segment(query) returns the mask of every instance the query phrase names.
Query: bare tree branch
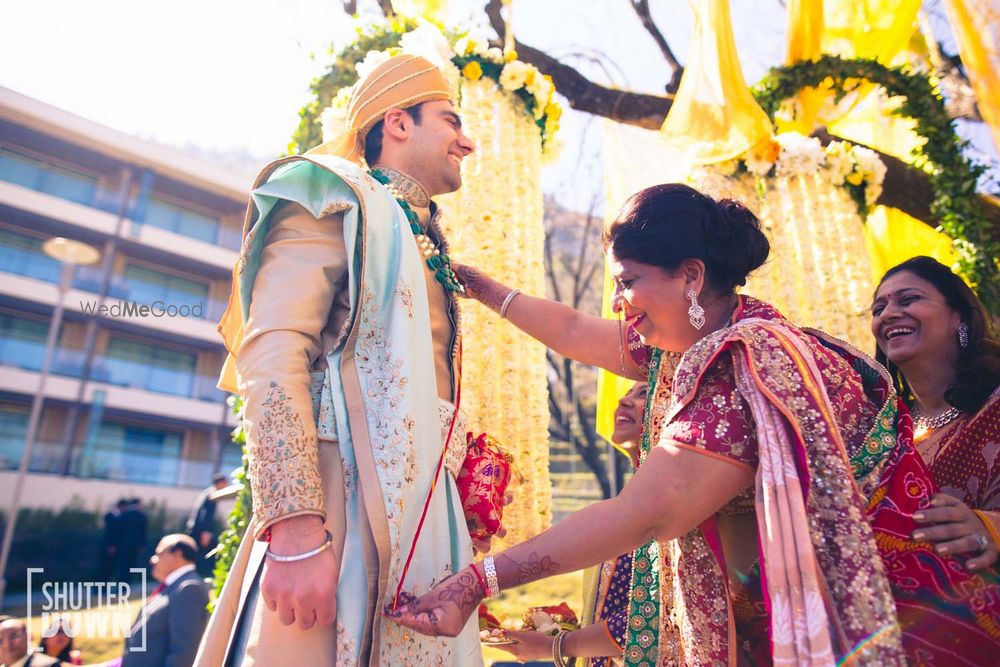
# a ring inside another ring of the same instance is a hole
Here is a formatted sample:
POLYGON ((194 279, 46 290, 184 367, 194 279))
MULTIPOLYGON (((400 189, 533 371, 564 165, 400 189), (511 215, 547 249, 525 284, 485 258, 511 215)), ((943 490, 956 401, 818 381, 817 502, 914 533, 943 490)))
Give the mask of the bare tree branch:
POLYGON ((635 11, 643 26, 650 35, 671 67, 672 71, 671 79, 666 86, 666 92, 676 92, 683 72, 683 68, 675 56, 665 38, 652 18, 648 0, 629 0, 629 3, 635 11))
POLYGON ((391 16, 395 14, 394 10, 392 6, 391 0, 377 0, 377 3, 383 15, 387 17, 391 16))
POLYGON ((346 14, 353 15, 357 13, 357 0, 342 0, 343 8, 346 14))
MULTIPOLYGON (((543 52, 520 42, 514 43, 520 59, 535 65, 544 73, 552 77, 557 89, 568 100, 571 107, 580 111, 605 117, 624 123, 655 129, 661 125, 672 102, 672 96, 661 96, 625 91, 603 86, 590 81, 576 70, 543 52)), ((486 7, 486 12, 492 26, 502 41, 505 33, 505 22, 500 11, 502 0, 490 0, 486 7)))

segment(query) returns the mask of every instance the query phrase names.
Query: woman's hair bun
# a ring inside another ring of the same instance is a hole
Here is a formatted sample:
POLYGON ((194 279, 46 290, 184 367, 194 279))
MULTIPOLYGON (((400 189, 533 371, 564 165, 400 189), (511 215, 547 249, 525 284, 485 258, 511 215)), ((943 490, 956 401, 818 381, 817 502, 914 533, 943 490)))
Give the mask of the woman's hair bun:
POLYGON ((730 290, 746 284, 747 276, 767 260, 770 248, 768 240, 762 230, 760 221, 745 205, 733 199, 722 199, 710 205, 703 220, 706 246, 706 263, 714 278, 717 287, 730 290))

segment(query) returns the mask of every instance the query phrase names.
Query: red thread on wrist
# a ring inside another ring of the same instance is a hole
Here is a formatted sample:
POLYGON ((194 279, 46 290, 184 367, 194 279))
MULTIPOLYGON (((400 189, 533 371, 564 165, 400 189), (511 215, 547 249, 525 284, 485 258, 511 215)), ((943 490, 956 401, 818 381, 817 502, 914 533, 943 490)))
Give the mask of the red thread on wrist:
POLYGON ((479 571, 474 563, 469 566, 470 567, 478 580, 481 586, 483 593, 484 598, 490 598, 490 592, 484 577, 479 571))

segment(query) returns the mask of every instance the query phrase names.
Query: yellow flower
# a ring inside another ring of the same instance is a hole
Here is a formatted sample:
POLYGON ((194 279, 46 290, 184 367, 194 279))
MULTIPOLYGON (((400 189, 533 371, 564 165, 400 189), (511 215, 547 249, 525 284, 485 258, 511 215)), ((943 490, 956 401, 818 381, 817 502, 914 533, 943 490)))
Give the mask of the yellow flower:
POLYGON ((462 72, 463 76, 471 81, 475 81, 481 78, 483 74, 482 67, 478 61, 471 61, 463 67, 462 72))
POLYGON ((856 186, 861 185, 864 179, 864 174, 858 171, 854 171, 846 177, 847 182, 851 183, 851 184, 856 186))
POLYGON ((545 108, 545 114, 549 120, 555 122, 559 121, 562 115, 562 109, 559 104, 550 101, 545 108))
POLYGON ((504 58, 505 62, 511 62, 517 60, 518 56, 517 52, 513 49, 511 49, 504 52, 504 58))

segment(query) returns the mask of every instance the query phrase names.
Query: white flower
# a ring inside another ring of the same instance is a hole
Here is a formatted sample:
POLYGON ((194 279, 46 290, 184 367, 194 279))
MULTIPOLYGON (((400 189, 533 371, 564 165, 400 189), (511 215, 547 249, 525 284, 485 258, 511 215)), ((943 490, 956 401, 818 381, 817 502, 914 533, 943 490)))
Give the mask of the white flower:
POLYGON ((439 68, 443 67, 445 63, 450 63, 455 54, 445 38, 437 28, 430 24, 424 24, 409 32, 403 34, 400 40, 400 47, 404 53, 423 57, 439 68))
POLYGON ((498 64, 504 62, 504 55, 502 50, 496 47, 490 47, 482 54, 488 59, 498 64))
POLYGON ((774 164, 768 160, 748 153, 745 157, 745 164, 748 171, 755 176, 762 177, 768 174, 774 164))
POLYGON ((459 56, 476 55, 485 55, 489 47, 489 38, 485 32, 473 30, 458 40, 455 45, 455 51, 459 56))
POLYGON ((329 141, 346 131, 348 124, 348 105, 354 87, 346 87, 338 90, 337 94, 331 102, 330 106, 323 110, 320 118, 321 122, 323 141, 329 141))
POLYGON ((824 152, 826 157, 825 162, 827 175, 831 183, 838 186, 843 184, 846 178, 854 169, 854 164, 849 151, 849 147, 845 142, 833 141, 826 148, 824 152))
POLYGON ((554 85, 542 73, 532 66, 528 65, 533 70, 533 77, 530 84, 526 89, 531 93, 539 100, 541 105, 544 106, 549 102, 554 91, 554 85))
POLYGON ((501 73, 499 81, 502 87, 508 91, 516 91, 525 85, 526 80, 529 70, 529 65, 520 61, 513 61, 505 65, 501 73))
POLYGON ((782 148, 777 161, 776 176, 785 176, 804 175, 814 173, 825 163, 825 154, 821 142, 816 137, 807 137, 796 132, 779 133, 775 138, 782 148))
POLYGON ((361 62, 355 64, 355 68, 360 79, 364 79, 377 67, 390 59, 388 52, 380 51, 369 51, 361 62))

